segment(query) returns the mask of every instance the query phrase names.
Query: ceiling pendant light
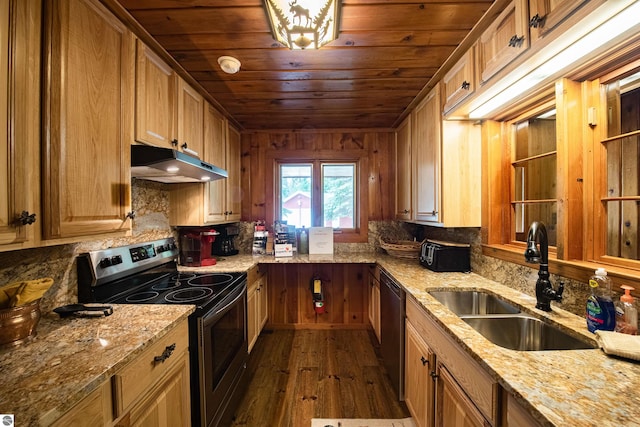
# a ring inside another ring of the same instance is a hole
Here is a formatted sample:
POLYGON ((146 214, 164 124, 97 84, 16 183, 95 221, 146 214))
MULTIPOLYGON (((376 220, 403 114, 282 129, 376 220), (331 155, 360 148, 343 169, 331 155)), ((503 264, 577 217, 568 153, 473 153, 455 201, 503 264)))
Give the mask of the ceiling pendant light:
POLYGON ((264 0, 266 10, 273 36, 278 42, 291 49, 317 49, 337 38, 338 32, 341 0, 264 0))

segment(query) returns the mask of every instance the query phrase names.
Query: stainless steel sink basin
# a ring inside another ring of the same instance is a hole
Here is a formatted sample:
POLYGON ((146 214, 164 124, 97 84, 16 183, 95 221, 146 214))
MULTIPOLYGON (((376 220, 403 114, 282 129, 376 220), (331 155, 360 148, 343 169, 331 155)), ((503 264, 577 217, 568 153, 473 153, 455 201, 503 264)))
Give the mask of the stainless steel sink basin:
POLYGON ((451 311, 460 316, 465 315, 504 314, 513 314, 521 312, 519 308, 502 300, 491 294, 479 291, 433 291, 429 293, 432 296, 451 311))
POLYGON ((503 315, 501 316, 460 316, 464 321, 490 341, 497 345, 513 350, 526 351, 559 350, 593 349, 597 347, 595 343, 591 343, 587 339, 582 340, 566 333, 559 328, 548 324, 536 318, 525 315, 503 315))

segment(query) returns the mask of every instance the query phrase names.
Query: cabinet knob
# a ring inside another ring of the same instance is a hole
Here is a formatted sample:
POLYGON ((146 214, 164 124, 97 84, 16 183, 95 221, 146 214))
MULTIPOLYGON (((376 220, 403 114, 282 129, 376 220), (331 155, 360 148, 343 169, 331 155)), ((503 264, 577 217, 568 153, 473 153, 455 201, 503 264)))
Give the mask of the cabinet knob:
POLYGON ((181 147, 183 150, 188 149, 188 145, 187 142, 184 142, 181 146, 181 147))
POLYGON ((437 381, 436 380, 439 376, 435 371, 431 371, 429 375, 430 375, 433 381, 437 381))
POLYGON ((136 215, 136 212, 133 210, 126 214, 125 219, 135 219, 136 215))
POLYGON ((17 225, 30 225, 36 222, 36 215, 35 213, 31 214, 27 211, 22 211, 21 213, 16 220, 17 225))
POLYGON ((421 361, 423 365, 424 366, 428 364, 428 359, 427 359, 423 356, 421 356, 421 361))
POLYGON ((529 24, 530 28, 543 28, 546 20, 546 15, 542 16, 542 17, 538 14, 537 14, 531 18, 529 24))
POLYGON ((513 35, 509 41, 508 46, 511 47, 521 47, 524 41, 524 36, 518 37, 517 35, 513 35))
POLYGON ((469 90, 471 84, 465 80, 465 82, 464 80, 461 86, 461 89, 465 90, 469 90))
POLYGON ((405 214, 408 214, 410 211, 407 209, 403 210, 404 215, 405 214))
POLYGON ((175 147, 177 147, 179 143, 177 139, 173 139, 172 141, 171 139, 171 145, 175 147))

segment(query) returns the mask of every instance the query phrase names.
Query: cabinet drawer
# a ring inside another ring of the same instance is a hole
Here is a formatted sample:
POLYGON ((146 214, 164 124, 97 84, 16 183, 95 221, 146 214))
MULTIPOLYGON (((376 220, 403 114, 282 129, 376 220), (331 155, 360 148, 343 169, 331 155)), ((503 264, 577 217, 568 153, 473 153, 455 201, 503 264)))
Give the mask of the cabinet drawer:
POLYGON ((113 376, 116 416, 122 415, 126 409, 140 397, 168 372, 183 353, 188 352, 188 324, 185 320, 157 342, 153 344, 128 365, 113 376))
POLYGON ((481 366, 459 347, 457 343, 433 320, 423 310, 413 299, 407 297, 406 312, 407 316, 425 342, 437 356, 438 360, 445 365, 451 374, 487 420, 496 425, 498 418, 498 395, 500 388, 498 384, 481 366))

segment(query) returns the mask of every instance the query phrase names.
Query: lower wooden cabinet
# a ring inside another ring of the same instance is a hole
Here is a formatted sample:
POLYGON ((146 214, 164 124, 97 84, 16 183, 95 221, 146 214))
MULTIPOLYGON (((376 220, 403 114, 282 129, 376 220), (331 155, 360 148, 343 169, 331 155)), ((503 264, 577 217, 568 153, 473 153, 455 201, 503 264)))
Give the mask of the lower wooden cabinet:
POLYGON ((60 418, 51 425, 58 427, 83 426, 115 426, 119 427, 140 426, 144 427, 173 426, 189 427, 191 422, 190 379, 188 340, 188 321, 185 319, 172 330, 150 346, 134 359, 60 418))
POLYGON ((517 401, 513 395, 503 390, 502 403, 503 401, 502 426, 505 427, 540 427, 542 424, 535 420, 529 412, 517 401))
POLYGON ((428 316, 415 300, 407 297, 406 312, 407 321, 406 336, 405 367, 406 376, 405 387, 405 401, 418 426, 423 427, 437 426, 442 427, 498 426, 500 421, 499 410, 499 393, 501 389, 497 383, 483 368, 461 349, 457 343, 428 316))
POLYGON ((254 267, 248 274, 247 305, 247 328, 248 350, 251 351, 262 329, 266 323, 268 318, 268 294, 266 273, 259 270, 259 267, 254 267))
POLYGON ((189 362, 188 353, 184 353, 165 376, 141 402, 133 407, 116 426, 152 427, 161 426, 189 426, 191 417, 190 407, 189 362))
POLYGON ((92 392, 73 408, 51 425, 54 427, 73 427, 110 425, 113 418, 111 385, 110 381, 106 381, 92 392))
POLYGON ((413 416, 414 421, 417 427, 433 427, 435 418, 434 414, 435 391, 433 374, 435 367, 435 356, 431 350, 421 337, 420 334, 407 318, 406 324, 405 345, 405 402, 409 410, 413 416))
POLYGON ((368 310, 369 320, 376 336, 379 343, 380 341, 380 283, 379 279, 380 275, 380 269, 376 266, 371 266, 369 273, 369 299, 368 310))
POLYGON ((471 400, 443 364, 438 363, 437 372, 436 400, 437 404, 436 415, 436 425, 442 427, 491 427, 491 425, 482 415, 471 400))

